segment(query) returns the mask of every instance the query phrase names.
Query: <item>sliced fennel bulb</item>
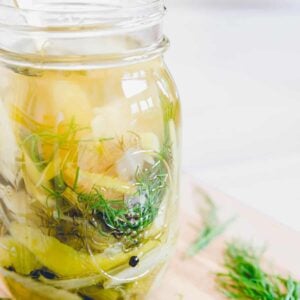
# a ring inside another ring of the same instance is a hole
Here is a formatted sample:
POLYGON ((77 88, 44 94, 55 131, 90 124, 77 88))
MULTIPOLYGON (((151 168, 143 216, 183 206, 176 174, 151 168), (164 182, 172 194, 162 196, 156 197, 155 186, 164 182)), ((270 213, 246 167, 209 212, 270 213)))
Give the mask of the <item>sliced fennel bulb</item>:
POLYGON ((67 290, 73 290, 87 287, 95 285, 103 281, 103 276, 102 274, 100 275, 96 275, 87 277, 70 279, 60 280, 51 280, 44 277, 39 277, 39 280, 45 284, 53 286, 57 288, 61 288, 67 290))
POLYGON ((165 263, 168 259, 168 258, 172 251, 170 246, 171 245, 167 244, 161 247, 157 247, 147 254, 141 259, 139 264, 135 267, 129 267, 124 270, 120 272, 115 274, 108 280, 103 284, 104 288, 107 289, 127 283, 140 279, 150 273, 153 269, 161 264, 165 263))
POLYGON ((9 118, 9 114, 2 100, 0 98, 0 175, 6 180, 10 183, 14 185, 16 184, 17 172, 18 170, 16 161, 18 150, 10 119, 9 118))
POLYGON ((69 300, 81 300, 82 298, 77 295, 64 290, 59 289, 46 285, 45 285, 30 278, 21 276, 14 272, 10 272, 3 268, 0 268, 0 274, 4 277, 6 282, 10 289, 16 297, 16 299, 29 300, 35 299, 38 300, 56 300, 60 299, 69 300))

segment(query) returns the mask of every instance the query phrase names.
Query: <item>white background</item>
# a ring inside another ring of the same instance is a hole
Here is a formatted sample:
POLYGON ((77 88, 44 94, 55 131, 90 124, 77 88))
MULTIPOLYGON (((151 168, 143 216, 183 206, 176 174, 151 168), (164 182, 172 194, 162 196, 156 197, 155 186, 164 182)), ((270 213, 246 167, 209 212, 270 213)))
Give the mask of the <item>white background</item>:
POLYGON ((177 83, 182 100, 183 108, 183 167, 185 171, 192 174, 200 181, 207 183, 274 217, 278 220, 300 231, 300 1, 251 0, 170 0, 167 3, 169 9, 165 22, 165 32, 171 40, 171 48, 166 55, 167 62, 177 83))

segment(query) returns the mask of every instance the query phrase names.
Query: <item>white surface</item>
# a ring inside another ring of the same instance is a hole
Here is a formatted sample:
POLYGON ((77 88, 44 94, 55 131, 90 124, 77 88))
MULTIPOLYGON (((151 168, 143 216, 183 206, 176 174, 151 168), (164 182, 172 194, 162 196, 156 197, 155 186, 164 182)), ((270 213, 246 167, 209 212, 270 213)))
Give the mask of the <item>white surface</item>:
POLYGON ((183 164, 184 170, 195 175, 198 179, 210 184, 274 217, 278 220, 300 231, 300 93, 300 41, 298 32, 300 24, 300 4, 295 1, 247 1, 221 0, 207 1, 195 0, 179 6, 175 0, 170 5, 165 24, 165 30, 173 45, 166 56, 168 64, 177 83, 183 103, 183 164))

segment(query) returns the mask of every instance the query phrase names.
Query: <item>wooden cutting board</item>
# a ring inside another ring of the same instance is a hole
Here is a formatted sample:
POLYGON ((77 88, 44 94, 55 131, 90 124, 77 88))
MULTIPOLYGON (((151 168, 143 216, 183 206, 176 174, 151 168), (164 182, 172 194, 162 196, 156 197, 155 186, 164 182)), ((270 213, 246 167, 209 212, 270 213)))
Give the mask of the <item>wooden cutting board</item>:
MULTIPOLYGON (((214 282, 214 273, 222 270, 223 253, 226 242, 237 238, 259 245, 266 245, 267 249, 265 254, 266 258, 274 263, 274 270, 286 274, 291 274, 300 280, 300 233, 286 227, 278 223, 269 217, 258 212, 253 209, 243 205, 238 201, 219 192, 209 188, 201 187, 189 178, 183 178, 181 197, 181 222, 179 239, 176 254, 160 286, 150 298, 152 300, 164 300, 168 299, 173 300, 221 300, 226 298, 218 292, 214 282), (191 242, 196 238, 198 232, 201 227, 201 220, 199 212, 199 207, 204 203, 203 192, 207 192, 220 208, 221 217, 225 220, 233 216, 237 217, 225 233, 211 244, 204 250, 196 256, 191 259, 185 259, 184 255, 191 242)), ((270 205, 272 205, 272 199, 270 199, 270 205)))
MULTIPOLYGON (((238 201, 215 190, 201 186, 193 182, 190 178, 184 177, 181 191, 180 222, 180 232, 178 240, 177 249, 168 269, 159 286, 150 297, 150 300, 178 300, 182 299, 187 300, 220 300, 225 299, 217 290, 214 281, 214 273, 218 271, 222 270, 222 260, 225 242, 237 238, 259 245, 267 245, 266 259, 272 261, 275 270, 284 274, 290 274, 300 279, 300 233, 286 227, 276 222, 271 218, 243 205, 238 201), (203 194, 207 192, 220 208, 221 218, 226 219, 236 215, 236 220, 230 226, 226 232, 195 257, 191 259, 184 258, 184 254, 191 243, 197 236, 198 231, 201 227, 201 218, 199 213, 199 209, 203 204, 204 201, 203 194)), ((1 280, 0 282, 0 297, 4 297, 5 293, 1 293, 1 280)), ((270 206, 272 202, 270 198, 270 206)))

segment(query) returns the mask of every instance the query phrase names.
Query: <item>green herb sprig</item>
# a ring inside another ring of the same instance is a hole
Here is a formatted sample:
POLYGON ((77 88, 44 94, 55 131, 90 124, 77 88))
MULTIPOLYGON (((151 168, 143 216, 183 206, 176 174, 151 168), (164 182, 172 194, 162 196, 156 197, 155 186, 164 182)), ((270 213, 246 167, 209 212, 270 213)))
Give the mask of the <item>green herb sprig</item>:
POLYGON ((112 232, 117 237, 127 239, 129 243, 137 244, 142 234, 142 232, 152 224, 157 216, 169 183, 171 179, 169 169, 173 162, 172 151, 172 143, 169 130, 169 121, 175 117, 177 111, 174 103, 162 97, 161 100, 164 118, 164 138, 161 150, 155 154, 155 163, 141 170, 137 169, 135 176, 135 183, 137 188, 137 192, 132 198, 124 201, 120 200, 110 200, 104 199, 103 195, 97 191, 84 195, 79 195, 79 201, 87 203, 95 215, 99 214, 105 224, 112 232))
POLYGON ((262 267, 262 253, 256 250, 250 246, 246 246, 234 241, 233 243, 228 244, 225 254, 225 266, 226 272, 217 274, 217 284, 225 296, 230 299, 257 300, 300 300, 300 283, 290 277, 284 278, 278 275, 268 274, 262 267))
POLYGON ((126 236, 131 243, 138 243, 138 238, 141 232, 151 225, 158 214, 160 206, 168 184, 168 175, 166 167, 162 161, 159 158, 153 165, 143 170, 137 170, 136 179, 137 193, 126 201, 120 200, 107 200, 96 188, 89 194, 79 194, 78 197, 79 202, 86 204, 92 213, 100 218, 111 232, 117 237, 122 238, 126 236))
POLYGON ((203 220, 203 225, 201 230, 199 233, 197 238, 193 244, 189 248, 186 254, 189 257, 195 256, 198 252, 204 249, 213 241, 219 236, 224 233, 228 226, 233 222, 235 218, 231 218, 225 222, 221 222, 218 215, 218 210, 215 204, 211 198, 206 193, 201 190, 197 191, 204 197, 205 203, 201 209, 200 213, 203 220))

